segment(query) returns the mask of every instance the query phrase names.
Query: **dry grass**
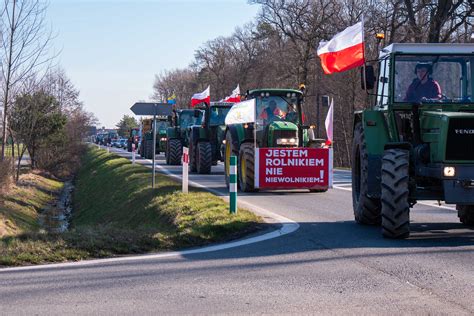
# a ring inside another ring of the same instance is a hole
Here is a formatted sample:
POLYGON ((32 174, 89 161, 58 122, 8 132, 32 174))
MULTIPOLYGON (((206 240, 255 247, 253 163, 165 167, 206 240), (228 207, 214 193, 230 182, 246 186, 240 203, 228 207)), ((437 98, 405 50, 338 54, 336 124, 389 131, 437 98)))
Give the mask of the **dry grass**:
POLYGON ((13 177, 13 159, 6 157, 5 156, 5 160, 1 161, 0 159, 0 201, 2 196, 8 192, 11 186, 13 177))

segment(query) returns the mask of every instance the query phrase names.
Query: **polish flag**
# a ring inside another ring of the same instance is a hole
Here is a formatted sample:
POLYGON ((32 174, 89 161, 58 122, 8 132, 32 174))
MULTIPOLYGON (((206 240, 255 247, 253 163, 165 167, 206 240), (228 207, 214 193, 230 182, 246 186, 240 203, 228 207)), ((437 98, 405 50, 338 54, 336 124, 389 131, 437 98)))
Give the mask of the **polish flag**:
POLYGON ((225 98, 224 102, 240 102, 240 90, 239 83, 236 88, 233 90, 231 95, 225 98))
POLYGON ((345 71, 363 65, 365 60, 364 55, 364 47, 363 24, 364 23, 360 22, 347 28, 343 31, 337 34, 328 42, 320 42, 319 46, 317 50, 317 55, 320 57, 323 70, 325 74, 332 74, 332 73, 345 71))
POLYGON ((210 86, 208 86, 203 92, 194 94, 192 97, 191 102, 191 107, 193 107, 198 104, 204 102, 208 104, 210 104, 210 86))
POLYGON ((332 98, 331 102, 325 121, 326 132, 328 140, 327 144, 329 145, 332 144, 333 140, 333 123, 334 103, 334 98, 332 98))

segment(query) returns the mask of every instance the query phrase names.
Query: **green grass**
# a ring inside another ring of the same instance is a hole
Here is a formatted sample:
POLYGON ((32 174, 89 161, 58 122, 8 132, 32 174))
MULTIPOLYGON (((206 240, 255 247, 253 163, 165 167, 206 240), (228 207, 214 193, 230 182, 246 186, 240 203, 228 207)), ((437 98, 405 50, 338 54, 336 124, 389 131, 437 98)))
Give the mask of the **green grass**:
MULTIPOLYGON (((39 229, 35 223, 31 223, 30 229, 24 229, 15 234, 11 234, 0 239, 0 265, 15 265, 53 262, 166 250, 205 245, 210 243, 230 240, 258 230, 261 226, 261 219, 246 210, 240 209, 237 215, 229 215, 228 203, 209 193, 191 188, 189 194, 180 193, 181 184, 164 175, 157 174, 157 188, 151 189, 151 173, 149 169, 139 165, 131 165, 128 160, 95 148, 90 148, 84 157, 81 169, 77 177, 74 199, 74 211, 70 230, 62 234, 49 234, 39 229)), ((37 198, 30 200, 36 211, 43 204, 36 204, 37 199, 43 201, 39 192, 37 198)))
MULTIPOLYGON (((13 153, 13 146, 11 145, 6 145, 5 148, 5 156, 8 157, 12 157, 13 153)), ((19 154, 18 147, 16 144, 14 149, 15 157, 18 157, 19 154)), ((23 144, 20 144, 20 150, 23 150, 23 144)))

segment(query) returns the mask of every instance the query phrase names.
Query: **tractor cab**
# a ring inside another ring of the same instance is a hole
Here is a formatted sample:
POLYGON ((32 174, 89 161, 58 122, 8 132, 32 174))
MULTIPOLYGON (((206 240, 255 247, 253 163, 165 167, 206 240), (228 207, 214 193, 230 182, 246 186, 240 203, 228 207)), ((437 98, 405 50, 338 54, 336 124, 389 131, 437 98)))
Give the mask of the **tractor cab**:
POLYGON ((189 127, 188 139, 190 162, 190 171, 203 174, 207 174, 211 172, 211 166, 216 165, 219 160, 223 160, 222 153, 222 144, 225 134, 225 117, 234 103, 224 102, 212 102, 209 104, 203 102, 194 106, 194 116, 199 119, 194 126, 189 127))
POLYGON ((304 132, 302 127, 303 119, 302 108, 303 98, 303 94, 300 90, 286 89, 260 89, 247 91, 247 99, 256 99, 256 125, 257 143, 259 147, 292 147, 303 146, 303 143, 307 143, 307 135, 305 130, 304 132))

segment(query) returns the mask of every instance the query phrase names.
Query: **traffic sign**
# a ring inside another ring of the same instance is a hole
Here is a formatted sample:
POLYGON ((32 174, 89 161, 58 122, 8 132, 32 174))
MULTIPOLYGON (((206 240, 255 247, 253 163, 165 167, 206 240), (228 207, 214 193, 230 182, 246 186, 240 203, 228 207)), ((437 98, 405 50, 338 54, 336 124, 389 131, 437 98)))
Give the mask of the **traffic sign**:
POLYGON ((136 115, 148 115, 163 116, 161 117, 167 116, 172 114, 173 106, 172 104, 164 103, 157 103, 137 102, 130 108, 132 112, 136 115))

